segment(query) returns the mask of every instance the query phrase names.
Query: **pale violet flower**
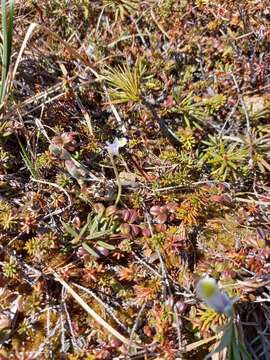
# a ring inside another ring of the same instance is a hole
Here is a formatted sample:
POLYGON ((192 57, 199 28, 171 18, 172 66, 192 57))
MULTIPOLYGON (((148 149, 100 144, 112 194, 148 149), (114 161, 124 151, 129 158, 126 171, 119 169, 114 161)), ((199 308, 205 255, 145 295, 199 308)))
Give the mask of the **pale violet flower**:
POLYGON ((106 145, 108 146, 105 147, 106 149, 110 154, 114 156, 118 156, 119 154, 119 149, 127 144, 127 139, 125 138, 119 138, 121 139, 115 138, 113 142, 112 143, 108 142, 106 142, 106 145))
POLYGON ((208 276, 206 276, 198 282, 196 289, 198 295, 206 304, 217 312, 222 313, 229 315, 231 314, 233 305, 237 300, 237 298, 230 299, 226 291, 220 290, 217 284, 216 280, 208 276))

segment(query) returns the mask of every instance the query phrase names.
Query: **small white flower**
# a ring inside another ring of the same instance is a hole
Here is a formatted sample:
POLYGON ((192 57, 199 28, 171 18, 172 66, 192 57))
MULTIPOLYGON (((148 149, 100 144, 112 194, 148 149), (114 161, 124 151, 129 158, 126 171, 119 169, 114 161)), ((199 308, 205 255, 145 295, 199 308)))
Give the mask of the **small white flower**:
POLYGON ((106 142, 106 145, 108 146, 105 147, 108 152, 112 155, 117 156, 119 155, 119 149, 127 144, 127 140, 126 138, 122 138, 118 139, 119 138, 115 138, 113 142, 114 143, 106 142))
POLYGON ((200 280, 197 285, 196 290, 198 295, 206 304, 208 306, 212 308, 217 312, 221 313, 230 314, 232 309, 233 304, 238 300, 236 299, 230 299, 228 295, 225 291, 220 290, 217 284, 216 280, 208 276, 200 280))

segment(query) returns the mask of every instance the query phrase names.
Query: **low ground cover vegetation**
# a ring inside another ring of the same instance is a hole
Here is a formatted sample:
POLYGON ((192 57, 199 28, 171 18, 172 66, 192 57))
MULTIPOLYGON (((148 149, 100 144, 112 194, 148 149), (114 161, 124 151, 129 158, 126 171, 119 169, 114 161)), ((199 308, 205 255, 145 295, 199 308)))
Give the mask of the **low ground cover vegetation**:
POLYGON ((148 0, 47 0, 1 1, 0 165, 0 359, 105 359, 251 359, 262 360, 270 358, 270 287, 269 264, 270 197, 269 193, 270 147, 270 15, 268 1, 148 0))

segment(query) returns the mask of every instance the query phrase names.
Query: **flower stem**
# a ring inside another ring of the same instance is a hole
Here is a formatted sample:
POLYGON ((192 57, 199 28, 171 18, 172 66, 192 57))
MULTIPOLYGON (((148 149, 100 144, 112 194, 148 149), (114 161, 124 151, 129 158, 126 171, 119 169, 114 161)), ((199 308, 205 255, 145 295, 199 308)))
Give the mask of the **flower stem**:
POLYGON ((122 191, 122 187, 118 171, 116 167, 116 165, 112 154, 109 153, 110 158, 115 175, 118 188, 118 192, 117 195, 115 202, 115 206, 117 206, 120 200, 122 191))

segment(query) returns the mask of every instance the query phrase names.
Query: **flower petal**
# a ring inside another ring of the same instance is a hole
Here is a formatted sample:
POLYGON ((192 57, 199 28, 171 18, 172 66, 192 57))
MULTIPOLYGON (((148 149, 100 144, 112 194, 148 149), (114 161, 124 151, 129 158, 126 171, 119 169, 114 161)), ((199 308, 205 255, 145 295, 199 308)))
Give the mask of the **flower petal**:
POLYGON ((197 285, 196 290, 200 298, 204 299, 202 300, 212 297, 218 290, 218 288, 216 280, 207 276, 206 277, 200 280, 197 285))

